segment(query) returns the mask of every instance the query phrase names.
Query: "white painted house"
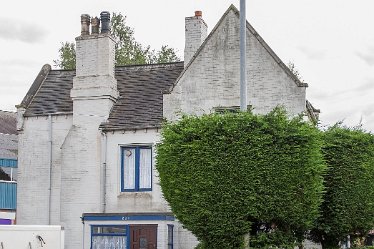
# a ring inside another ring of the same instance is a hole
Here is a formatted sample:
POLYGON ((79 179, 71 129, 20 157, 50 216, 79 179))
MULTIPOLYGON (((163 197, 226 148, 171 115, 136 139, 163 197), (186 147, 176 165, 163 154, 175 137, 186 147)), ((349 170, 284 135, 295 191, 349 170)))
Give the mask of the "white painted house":
MULTIPOLYGON (((179 113, 200 114, 213 112, 218 108, 236 108, 239 104, 239 11, 231 5, 211 33, 207 37, 207 27, 199 11, 194 16, 186 18, 186 33, 185 62, 114 67, 114 40, 104 27, 108 13, 102 12, 102 29, 99 33, 96 24, 89 33, 89 17, 82 14, 82 34, 76 38, 77 70, 52 70, 48 64, 43 67, 23 101, 18 107, 19 157, 17 224, 62 225, 65 229, 65 244, 67 249, 90 248, 122 248, 141 249, 145 248, 192 249, 197 243, 196 239, 178 223, 162 196, 155 164, 154 146, 160 139, 161 119, 177 120, 179 113)), ((304 113, 312 120, 316 120, 317 111, 305 99, 306 84, 299 81, 263 40, 251 25, 247 22, 247 52, 248 104, 258 113, 265 113, 279 105, 283 105, 292 114, 304 113)))

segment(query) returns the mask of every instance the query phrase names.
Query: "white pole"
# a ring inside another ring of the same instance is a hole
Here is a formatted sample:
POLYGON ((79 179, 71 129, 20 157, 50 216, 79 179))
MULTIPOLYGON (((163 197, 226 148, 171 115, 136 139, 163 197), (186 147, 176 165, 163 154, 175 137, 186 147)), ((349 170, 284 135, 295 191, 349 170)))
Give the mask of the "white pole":
POLYGON ((240 110, 243 111, 247 111, 247 104, 248 106, 247 97, 247 91, 246 70, 246 1, 244 0, 240 0, 240 110))

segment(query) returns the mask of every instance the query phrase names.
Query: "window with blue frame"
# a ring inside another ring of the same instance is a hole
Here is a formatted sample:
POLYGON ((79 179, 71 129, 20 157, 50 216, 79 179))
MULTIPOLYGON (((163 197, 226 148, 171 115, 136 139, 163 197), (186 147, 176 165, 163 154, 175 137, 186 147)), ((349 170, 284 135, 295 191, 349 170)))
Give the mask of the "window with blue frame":
POLYGON ((152 191, 152 148, 149 146, 127 146, 121 148, 121 191, 124 192, 147 191, 152 191))
POLYGON ((126 225, 92 225, 91 228, 91 249, 127 249, 127 244, 128 230, 126 225))
POLYGON ((174 227, 175 226, 171 225, 168 224, 168 249, 173 249, 174 239, 174 232, 173 234, 174 227))

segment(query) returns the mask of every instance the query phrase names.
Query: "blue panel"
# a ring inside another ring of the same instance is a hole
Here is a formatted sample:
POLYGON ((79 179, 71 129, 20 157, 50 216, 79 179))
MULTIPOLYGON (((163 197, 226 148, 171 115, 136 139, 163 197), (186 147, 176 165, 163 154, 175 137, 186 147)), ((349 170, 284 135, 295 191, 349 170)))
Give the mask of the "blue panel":
POLYGON ((6 167, 17 168, 17 160, 13 159, 0 159, 0 167, 6 167))
POLYGON ((165 220, 169 221, 173 221, 175 220, 174 216, 168 215, 132 215, 126 216, 115 215, 111 216, 84 216, 83 219, 85 221, 111 221, 116 220, 129 221, 127 220, 134 221, 161 221, 165 220))
POLYGON ((17 185, 15 182, 14 182, 0 182, 0 209, 6 209, 15 210, 16 208, 17 185))

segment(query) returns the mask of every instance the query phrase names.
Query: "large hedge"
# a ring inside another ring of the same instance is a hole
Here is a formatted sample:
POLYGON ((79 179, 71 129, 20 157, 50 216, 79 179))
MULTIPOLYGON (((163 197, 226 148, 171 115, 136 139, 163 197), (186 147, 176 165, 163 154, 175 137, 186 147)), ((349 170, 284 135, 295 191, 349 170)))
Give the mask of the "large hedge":
POLYGON ((328 168, 325 180, 326 192, 324 196, 324 201, 321 210, 322 215, 318 221, 317 229, 313 231, 318 241, 322 243, 323 248, 339 248, 339 241, 345 239, 347 235, 356 236, 365 236, 368 231, 374 228, 374 136, 360 129, 348 128, 337 125, 324 132, 324 144, 322 149, 328 168))
MULTIPOLYGON (((264 116, 244 112, 233 114, 214 114, 197 117, 183 117, 179 122, 166 124, 162 131, 162 141, 157 147, 157 168, 159 172, 162 191, 172 210, 185 227, 194 233, 201 243, 200 248, 219 249, 241 248, 243 243, 243 235, 252 231, 254 242, 258 241, 258 232, 265 227, 268 231, 277 232, 291 236, 310 229, 318 214, 318 209, 322 201, 323 183, 321 175, 325 168, 320 151, 321 142, 319 130, 298 118, 289 119, 282 110, 278 109, 264 116)), ((292 236, 291 243, 296 240, 292 236)), ((275 246, 285 246, 283 243, 275 246)))

